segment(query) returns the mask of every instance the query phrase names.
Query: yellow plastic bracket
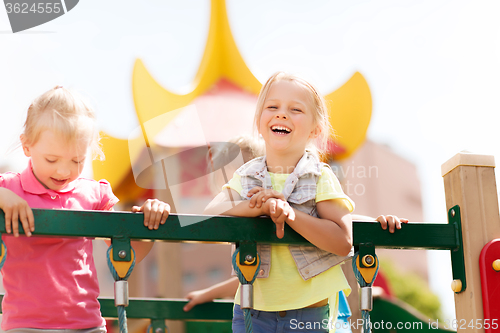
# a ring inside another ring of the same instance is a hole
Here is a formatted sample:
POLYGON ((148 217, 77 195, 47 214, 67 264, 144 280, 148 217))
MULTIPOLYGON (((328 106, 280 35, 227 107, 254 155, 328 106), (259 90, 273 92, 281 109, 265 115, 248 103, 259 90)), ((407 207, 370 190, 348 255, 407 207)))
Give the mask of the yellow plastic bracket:
POLYGON ((360 257, 359 255, 356 259, 356 264, 358 269, 366 283, 371 283, 374 277, 377 268, 379 263, 376 257, 373 257, 375 261, 373 265, 372 266, 368 268, 362 267, 360 265, 360 257))
POLYGON ((120 278, 124 278, 127 274, 128 271, 132 265, 132 264, 134 260, 134 251, 131 251, 131 260, 129 261, 114 261, 113 258, 113 249, 111 249, 110 252, 110 258, 111 262, 117 273, 120 278))
POLYGON ((255 274, 260 261, 260 258, 258 254, 256 258, 257 261, 255 265, 241 265, 239 262, 239 258, 240 254, 238 251, 237 255, 236 262, 240 270, 247 281, 251 281, 253 278, 255 274))
POLYGON ((0 260, 0 261, 4 259, 3 258, 6 252, 5 245, 2 241, 1 251, 0 260))

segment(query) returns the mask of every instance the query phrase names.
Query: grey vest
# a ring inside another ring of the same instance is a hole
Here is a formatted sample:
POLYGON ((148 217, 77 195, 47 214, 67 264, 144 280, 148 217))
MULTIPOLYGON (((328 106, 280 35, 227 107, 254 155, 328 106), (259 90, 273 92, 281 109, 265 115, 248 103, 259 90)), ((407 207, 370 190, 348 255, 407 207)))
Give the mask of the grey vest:
MULTIPOLYGON (((306 151, 291 174, 287 178, 282 192, 286 199, 293 208, 301 211, 318 218, 316 207, 316 192, 317 182, 321 174, 322 167, 328 165, 320 162, 314 154, 306 151)), ((353 248, 348 256, 339 256, 313 246, 294 246, 290 245, 289 249, 294 260, 300 275, 305 281, 348 259, 353 256, 353 248)), ((241 177, 241 182, 242 188, 241 197, 248 200, 247 193, 257 185, 266 189, 272 189, 271 179, 267 169, 266 156, 249 161, 235 172, 241 177)), ((267 244, 259 244, 257 249, 260 256, 261 264, 258 278, 265 278, 269 276, 271 261, 271 245, 267 244)))

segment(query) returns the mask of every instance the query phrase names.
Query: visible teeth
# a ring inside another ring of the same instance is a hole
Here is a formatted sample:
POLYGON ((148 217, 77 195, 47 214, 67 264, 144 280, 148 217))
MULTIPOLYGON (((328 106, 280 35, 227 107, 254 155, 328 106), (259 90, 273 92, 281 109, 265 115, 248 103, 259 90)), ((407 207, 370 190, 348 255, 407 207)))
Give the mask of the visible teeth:
POLYGON ((275 125, 274 127, 273 125, 271 129, 274 131, 276 130, 279 131, 284 131, 288 133, 291 131, 291 130, 283 126, 275 125))

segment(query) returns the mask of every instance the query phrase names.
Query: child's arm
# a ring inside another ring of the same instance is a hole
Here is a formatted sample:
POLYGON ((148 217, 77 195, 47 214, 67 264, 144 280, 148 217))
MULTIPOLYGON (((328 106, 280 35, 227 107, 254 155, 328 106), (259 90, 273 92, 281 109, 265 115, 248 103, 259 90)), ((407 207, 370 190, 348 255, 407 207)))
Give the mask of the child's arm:
POLYGON ((251 207, 249 200, 243 200, 238 192, 230 188, 226 188, 213 199, 205 209, 204 214, 211 215, 226 215, 230 216, 251 217, 255 217, 260 216, 264 214, 261 208, 251 207))
MULTIPOLYGON (((132 206, 132 212, 144 212, 144 226, 148 227, 151 231, 153 229, 157 230, 160 224, 164 225, 170 213, 170 205, 157 199, 149 199, 141 206, 132 206)), ((133 247, 136 254, 136 263, 140 262, 150 251, 154 244, 154 242, 131 241, 131 246, 133 247)))
POLYGON ((396 228, 397 229, 401 229, 402 225, 402 223, 406 223, 405 224, 409 222, 409 220, 404 218, 399 218, 398 216, 392 215, 381 215, 379 216, 375 219, 371 217, 361 215, 353 214, 352 217, 353 220, 374 220, 379 222, 383 230, 386 230, 388 226, 389 227, 389 231, 390 233, 394 233, 396 228))
MULTIPOLYGON (((168 204, 156 199, 149 199, 141 206, 132 206, 132 212, 144 212, 144 226, 148 227, 150 230, 154 229, 158 229, 160 224, 165 224, 170 212, 170 207, 168 204)), ((136 264, 143 260, 145 256, 149 253, 155 242, 131 241, 131 245, 135 252, 135 256, 136 264)), ((111 240, 106 240, 107 246, 111 245, 111 240)))
POLYGON ((190 293, 186 296, 190 301, 184 306, 183 311, 189 311, 196 305, 212 301, 215 299, 220 298, 234 297, 239 284, 238 277, 233 277, 229 279, 205 289, 194 291, 190 293))
POLYGON ((340 200, 327 200, 321 201, 316 204, 317 211, 320 218, 316 218, 298 210, 294 209, 295 219, 288 217, 286 221, 288 225, 317 247, 332 253, 344 256, 350 252, 352 245, 352 219, 348 209, 340 200))
POLYGON ((13 232, 15 237, 19 237, 19 221, 21 222, 26 236, 31 236, 32 232, 35 230, 33 213, 26 201, 13 192, 8 189, 0 187, 0 208, 5 212, 5 224, 7 233, 13 232))
MULTIPOLYGON (((144 212, 144 226, 148 227, 151 231, 153 229, 157 230, 160 224, 165 224, 170 212, 170 207, 168 204, 161 201, 157 199, 149 199, 141 206, 132 206, 132 212, 144 212)), ((134 249, 136 256, 136 263, 140 262, 150 251, 154 244, 153 242, 132 241, 131 245, 134 249)))

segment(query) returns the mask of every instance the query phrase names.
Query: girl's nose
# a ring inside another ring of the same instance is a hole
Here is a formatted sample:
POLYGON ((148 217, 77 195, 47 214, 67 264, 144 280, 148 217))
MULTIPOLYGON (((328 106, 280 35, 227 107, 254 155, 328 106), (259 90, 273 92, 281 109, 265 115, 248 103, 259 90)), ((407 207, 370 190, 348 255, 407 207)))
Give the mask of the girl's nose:
POLYGON ((70 172, 69 168, 59 168, 57 171, 58 174, 63 177, 67 176, 71 173, 70 172))
POLYGON ((287 117, 284 113, 278 113, 276 116, 277 119, 285 119, 286 121, 287 117))

